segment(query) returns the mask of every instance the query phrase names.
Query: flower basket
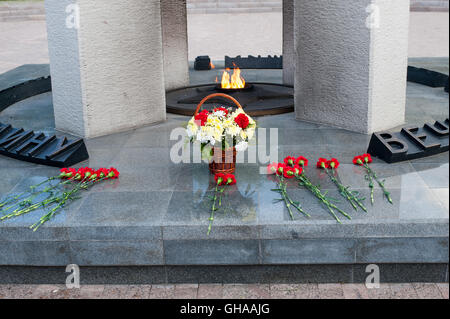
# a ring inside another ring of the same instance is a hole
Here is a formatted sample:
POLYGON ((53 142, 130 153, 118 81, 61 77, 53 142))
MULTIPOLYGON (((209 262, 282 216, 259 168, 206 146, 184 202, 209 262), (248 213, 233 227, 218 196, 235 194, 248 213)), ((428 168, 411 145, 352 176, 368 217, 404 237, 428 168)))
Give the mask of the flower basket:
POLYGON ((242 107, 238 101, 229 95, 222 93, 215 93, 207 96, 201 100, 197 107, 193 117, 187 126, 188 135, 192 142, 196 140, 202 144, 202 151, 206 150, 210 160, 209 169, 212 174, 222 173, 226 174, 230 174, 234 173, 236 164, 236 155, 237 151, 242 151, 246 149, 249 141, 254 134, 256 124, 253 119, 246 115, 242 107), (199 112, 204 103, 215 97, 223 97, 233 102, 237 108, 234 112, 231 108, 218 107, 210 112, 206 110, 199 112))
POLYGON ((209 167, 211 174, 223 173, 224 174, 231 174, 235 172, 236 160, 236 151, 235 147, 224 150, 221 148, 213 148, 213 156, 212 161, 209 165, 209 167))

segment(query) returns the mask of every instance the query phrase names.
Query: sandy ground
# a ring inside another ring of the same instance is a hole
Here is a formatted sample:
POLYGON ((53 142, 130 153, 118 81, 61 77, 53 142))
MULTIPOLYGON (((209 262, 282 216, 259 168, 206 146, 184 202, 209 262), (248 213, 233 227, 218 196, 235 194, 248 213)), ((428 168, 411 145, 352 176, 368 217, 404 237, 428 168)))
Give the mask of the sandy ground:
MULTIPOLYGON (((193 60, 197 55, 209 55, 215 60, 223 60, 225 55, 233 56, 240 55, 280 55, 282 51, 282 13, 272 12, 274 13, 232 14, 194 14, 188 16, 189 54, 189 59, 193 60)), ((21 22, 0 22, 0 73, 21 65, 29 63, 49 63, 45 21, 25 21, 21 22)), ((411 12, 410 46, 409 57, 449 57, 449 13, 432 12, 411 12)))

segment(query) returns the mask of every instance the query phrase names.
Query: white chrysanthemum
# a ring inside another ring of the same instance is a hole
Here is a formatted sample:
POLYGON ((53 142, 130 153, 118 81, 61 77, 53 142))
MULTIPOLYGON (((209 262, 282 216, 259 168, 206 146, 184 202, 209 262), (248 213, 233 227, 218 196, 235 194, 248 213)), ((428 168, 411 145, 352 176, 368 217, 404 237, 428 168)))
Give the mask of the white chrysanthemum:
POLYGON ((251 140, 253 137, 255 133, 255 129, 253 128, 248 128, 246 131, 248 139, 251 140))
POLYGON ((245 130, 241 130, 240 135, 240 137, 244 140, 246 140, 247 136, 247 134, 245 130))
POLYGON ((238 135, 241 131, 242 130, 239 126, 235 125, 230 125, 232 126, 227 127, 226 132, 227 135, 233 136, 233 137, 238 135))
POLYGON ((248 147, 248 143, 244 141, 239 142, 235 147, 237 152, 238 150, 238 152, 245 151, 248 147))
POLYGON ((198 129, 197 125, 189 123, 187 127, 187 134, 189 138, 190 138, 196 135, 198 131, 198 129))
POLYGON ((225 117, 226 115, 226 113, 222 110, 218 110, 214 112, 213 115, 219 117, 225 117))

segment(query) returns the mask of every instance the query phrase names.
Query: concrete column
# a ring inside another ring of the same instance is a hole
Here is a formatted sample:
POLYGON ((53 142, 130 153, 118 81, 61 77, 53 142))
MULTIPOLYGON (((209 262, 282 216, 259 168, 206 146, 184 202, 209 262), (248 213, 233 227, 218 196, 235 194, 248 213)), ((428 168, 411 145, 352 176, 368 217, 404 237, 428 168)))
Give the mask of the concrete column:
POLYGON ((294 41, 294 0, 283 0, 283 65, 283 83, 287 85, 294 85, 295 64, 294 41))
POLYGON ((166 119, 160 5, 160 0, 136 0, 131 3, 126 1, 90 0, 77 0, 75 12, 72 5, 74 0, 45 0, 50 61, 56 129, 84 137, 93 137, 127 130, 155 122, 162 121, 166 119), (78 9, 80 20, 79 28, 74 27, 71 17, 78 9))
POLYGON ((319 1, 295 0, 294 21, 296 73, 295 76, 295 104, 296 118, 303 120, 332 125, 354 131, 365 133, 388 129, 403 124, 405 116, 406 82, 408 47, 409 0, 349 0, 345 1, 325 0, 319 1))
POLYGON ((187 13, 186 0, 163 0, 161 4, 162 33, 163 45, 165 84, 166 91, 190 85, 189 84, 188 44, 187 25, 187 13))

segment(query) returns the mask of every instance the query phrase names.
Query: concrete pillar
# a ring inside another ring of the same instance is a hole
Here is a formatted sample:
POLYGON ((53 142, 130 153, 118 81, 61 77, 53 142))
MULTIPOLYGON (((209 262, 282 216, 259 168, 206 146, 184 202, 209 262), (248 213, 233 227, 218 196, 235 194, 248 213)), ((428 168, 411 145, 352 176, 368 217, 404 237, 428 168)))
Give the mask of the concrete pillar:
POLYGON ((403 124, 405 116, 406 82, 408 46, 409 0, 348 0, 344 1, 326 0, 319 1, 295 0, 294 21, 296 74, 295 75, 295 104, 296 118, 303 120, 332 125, 354 131, 365 133, 388 129, 403 124))
POLYGON ((77 0, 74 8, 74 0, 45 0, 50 61, 56 129, 84 137, 93 137, 131 129, 144 125, 166 120, 160 7, 160 0, 111 1, 105 0, 77 0), (79 27, 73 24, 73 17, 79 11, 79 27))
POLYGON ((163 42, 164 68, 165 82, 165 90, 170 90, 190 85, 189 84, 188 44, 187 25, 187 13, 186 0, 163 0, 161 4, 162 34, 163 42))
POLYGON ((295 64, 294 41, 294 0, 283 0, 283 83, 287 85, 294 85, 295 64))

